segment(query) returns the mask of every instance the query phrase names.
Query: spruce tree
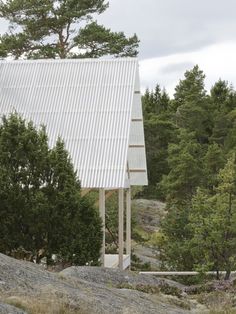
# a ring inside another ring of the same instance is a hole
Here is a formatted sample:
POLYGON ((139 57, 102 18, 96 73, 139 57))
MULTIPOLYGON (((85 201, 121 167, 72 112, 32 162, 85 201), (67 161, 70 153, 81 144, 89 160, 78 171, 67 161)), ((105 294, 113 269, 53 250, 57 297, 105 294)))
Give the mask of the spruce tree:
POLYGON ((162 189, 160 185, 163 175, 168 175, 170 168, 168 164, 168 145, 177 141, 177 130, 174 124, 163 115, 152 115, 148 121, 147 119, 144 123, 146 150, 148 175, 149 181, 148 187, 144 189, 145 193, 148 197, 163 199, 164 195, 162 189))
POLYGON ((146 148, 147 158, 147 167, 148 171, 149 185, 144 188, 144 196, 149 198, 152 197, 162 199, 164 196, 159 183, 161 182, 162 176, 168 174, 169 170, 167 159, 168 151, 168 144, 171 143, 176 142, 177 130, 171 119, 171 116, 169 110, 170 100, 165 90, 162 91, 158 83, 153 91, 146 90, 146 91, 142 98, 144 121, 144 128, 146 148))
POLYGON ((234 129, 235 122, 234 124, 235 116, 234 111, 236 107, 236 99, 235 92, 231 86, 229 86, 228 82, 220 80, 215 83, 211 90, 211 104, 213 115, 213 130, 212 135, 210 139, 211 142, 215 142, 225 149, 225 151, 229 151, 235 144, 234 135, 235 131, 234 129))

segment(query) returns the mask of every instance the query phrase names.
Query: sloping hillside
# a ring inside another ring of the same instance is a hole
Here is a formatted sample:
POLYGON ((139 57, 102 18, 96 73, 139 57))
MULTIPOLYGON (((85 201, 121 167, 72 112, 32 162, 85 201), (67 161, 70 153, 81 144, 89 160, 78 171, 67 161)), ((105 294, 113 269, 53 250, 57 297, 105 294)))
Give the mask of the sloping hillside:
POLYGON ((118 270, 87 267, 71 267, 59 273, 52 273, 45 270, 39 266, 25 261, 19 261, 1 254, 0 255, 0 313, 30 313, 34 314, 45 313, 78 313, 82 314, 95 313, 101 314, 112 313, 134 313, 138 314, 145 313, 186 313, 199 311, 199 305, 181 297, 184 287, 171 281, 167 281, 152 277, 141 276, 136 273, 122 272, 118 270), (10 312, 7 304, 16 306, 10 312), (175 294, 173 295, 168 295, 164 292, 175 294))

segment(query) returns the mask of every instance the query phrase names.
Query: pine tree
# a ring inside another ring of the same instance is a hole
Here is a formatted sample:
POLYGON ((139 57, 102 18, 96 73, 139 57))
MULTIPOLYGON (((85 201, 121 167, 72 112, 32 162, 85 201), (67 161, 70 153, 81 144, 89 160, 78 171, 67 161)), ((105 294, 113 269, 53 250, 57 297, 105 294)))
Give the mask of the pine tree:
POLYGON ((226 161, 225 159, 225 155, 221 147, 215 143, 208 146, 206 154, 203 159, 203 163, 204 171, 203 169, 205 182, 203 185, 205 188, 213 193, 215 188, 218 184, 218 173, 220 169, 224 167, 226 161))
POLYGON ((204 176, 203 171, 203 165, 202 161, 203 151, 202 146, 196 141, 194 133, 188 133, 185 129, 181 129, 178 137, 179 141, 178 143, 170 144, 168 150, 168 164, 170 171, 163 179, 161 183, 162 189, 165 193, 167 204, 167 214, 163 220, 161 226, 161 233, 163 236, 164 240, 159 246, 161 260, 165 267, 177 270, 187 270, 192 269, 195 261, 193 256, 190 251, 190 241, 192 237, 192 231, 189 227, 189 218, 192 206, 191 204, 191 200, 196 191, 198 186, 202 184, 204 176))
POLYGON ((206 95, 206 92, 204 82, 205 76, 202 70, 199 69, 198 65, 196 65, 193 69, 185 72, 184 76, 185 76, 184 80, 180 80, 179 84, 176 86, 175 91, 174 98, 176 109, 180 106, 181 106, 187 103, 201 104, 205 99, 206 95))
POLYGON ((228 129, 227 127, 227 123, 225 128, 227 132, 223 133, 225 134, 223 145, 224 149, 226 153, 229 152, 234 151, 236 146, 236 110, 232 110, 225 118, 226 124, 228 119, 229 123, 228 124, 228 129))
POLYGON ((196 191, 197 187, 201 184, 203 176, 202 155, 202 148, 200 144, 196 141, 194 133, 188 133, 186 130, 182 129, 179 136, 179 144, 170 144, 168 150, 168 163, 170 170, 167 176, 164 177, 162 183, 163 188, 166 192, 166 196, 169 203, 177 203, 188 202, 192 197, 196 191))
POLYGON ((201 143, 208 143, 208 138, 211 134, 212 126, 212 119, 209 108, 208 99, 204 85, 205 76, 198 66, 195 66, 192 70, 186 71, 185 75, 185 79, 180 81, 175 90, 173 105, 176 109, 176 122, 178 127, 184 128, 190 132, 195 132, 197 140, 201 143))
POLYGON ((58 1, 54 0, 44 0, 40 1, 36 0, 13 0, 3 1, 0 1, 0 16, 10 22, 11 27, 9 32, 1 36, 0 44, 0 52, 2 57, 11 56, 17 59, 21 57, 34 58, 78 58, 85 57, 96 58, 104 55, 123 56, 137 56, 138 41, 139 42, 136 35, 126 38, 123 32, 113 32, 93 20, 93 14, 101 14, 108 8, 108 4, 103 0, 62 0, 58 1))

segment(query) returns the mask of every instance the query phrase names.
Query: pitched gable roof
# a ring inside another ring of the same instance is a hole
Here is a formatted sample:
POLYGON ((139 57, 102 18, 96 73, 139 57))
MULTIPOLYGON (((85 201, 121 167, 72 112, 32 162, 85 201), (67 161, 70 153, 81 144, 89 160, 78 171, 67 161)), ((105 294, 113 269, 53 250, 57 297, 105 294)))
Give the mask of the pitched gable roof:
POLYGON ((93 59, 75 60, 45 60, 0 62, 0 114, 8 114, 15 110, 25 118, 30 119, 38 126, 42 124, 46 125, 50 145, 54 145, 58 135, 64 140, 80 179, 83 188, 114 188, 125 187, 129 185, 147 185, 146 163, 141 104, 141 100, 139 92, 138 69, 137 59, 129 59, 101 60, 93 59), (130 167, 130 179, 127 173, 127 159, 130 167))

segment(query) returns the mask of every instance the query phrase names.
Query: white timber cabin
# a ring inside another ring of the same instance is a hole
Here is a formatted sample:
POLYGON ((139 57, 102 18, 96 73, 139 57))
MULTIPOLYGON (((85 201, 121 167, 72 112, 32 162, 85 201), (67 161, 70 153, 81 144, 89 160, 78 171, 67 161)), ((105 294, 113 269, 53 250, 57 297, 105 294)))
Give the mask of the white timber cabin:
POLYGON ((27 120, 32 120, 36 126, 45 125, 49 139, 49 146, 54 145, 59 135, 64 140, 66 148, 69 152, 75 169, 81 182, 82 194, 84 195, 93 189, 99 190, 99 209, 103 224, 103 242, 101 256, 101 264, 106 267, 117 267, 124 269, 130 266, 131 246, 131 186, 138 186, 147 185, 147 176, 145 146, 138 65, 138 60, 134 58, 110 59, 87 59, 4 61, 0 61, 0 109, 1 115, 7 115, 15 111, 21 115, 27 120), (115 255, 105 254, 105 200, 113 191, 118 193, 119 254, 115 255), (126 223, 124 224, 124 210, 126 210, 126 223), (124 225, 126 228, 126 239, 124 239, 124 225))

